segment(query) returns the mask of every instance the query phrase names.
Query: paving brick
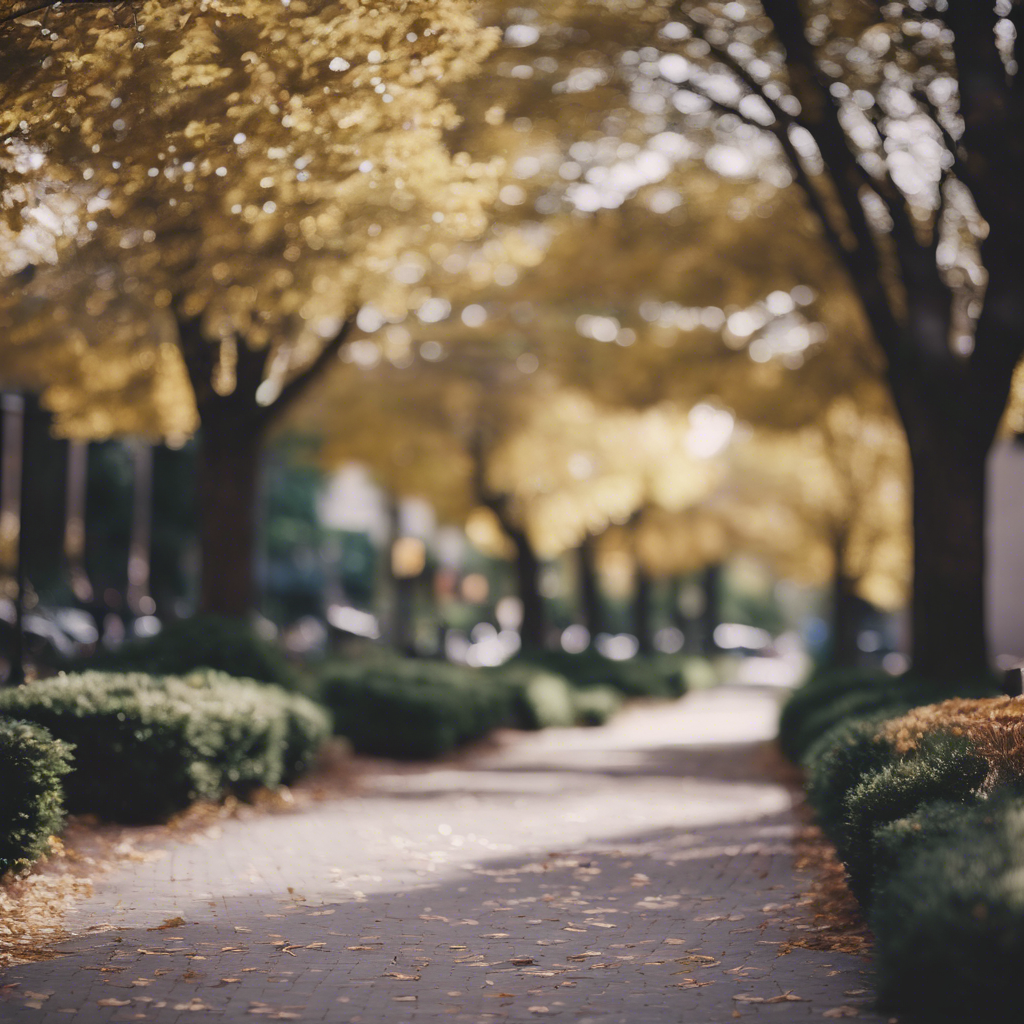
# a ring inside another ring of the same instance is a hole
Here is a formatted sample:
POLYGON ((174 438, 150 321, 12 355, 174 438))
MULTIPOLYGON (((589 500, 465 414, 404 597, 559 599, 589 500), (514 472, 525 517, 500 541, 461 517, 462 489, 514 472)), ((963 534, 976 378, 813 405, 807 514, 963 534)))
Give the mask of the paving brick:
POLYGON ((740 1020, 783 1022, 823 1019, 825 1011, 847 1005, 871 1023, 869 963, 853 956, 797 949, 779 958, 779 945, 795 933, 784 912, 763 910, 768 904, 790 904, 806 883, 794 870, 790 840, 796 826, 789 792, 765 774, 764 744, 774 732, 776 697, 763 691, 725 688, 690 695, 673 705, 636 705, 605 728, 517 735, 490 752, 421 769, 383 766, 362 776, 358 792, 285 813, 220 823, 200 837, 169 842, 159 860, 126 864, 98 879, 95 894, 75 908, 66 921, 74 935, 55 960, 12 967, 1 981, 0 1020, 52 1024, 285 1020, 355 1024, 560 1020, 581 1024, 704 1024, 740 1020), (789 991, 802 1001, 766 1002, 789 991), (153 931, 178 916, 186 924, 153 931))

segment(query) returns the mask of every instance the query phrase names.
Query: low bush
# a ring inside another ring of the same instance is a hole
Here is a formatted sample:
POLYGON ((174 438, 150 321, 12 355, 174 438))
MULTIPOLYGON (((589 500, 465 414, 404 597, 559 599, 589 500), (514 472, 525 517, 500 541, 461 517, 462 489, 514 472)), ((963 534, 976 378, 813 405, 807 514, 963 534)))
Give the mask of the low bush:
POLYGON ((154 637, 126 642, 115 650, 103 650, 66 667, 71 671, 139 672, 155 676, 181 676, 198 669, 211 669, 238 677, 276 684, 290 690, 304 689, 304 681, 299 671, 289 664, 281 650, 273 643, 259 636, 251 624, 245 621, 209 614, 200 614, 187 619, 169 623, 154 637))
POLYGON ((576 724, 586 726, 600 726, 611 718, 622 705, 623 697, 618 691, 606 686, 573 689, 572 695, 576 724))
POLYGON ((806 768, 809 802, 846 865, 854 893, 870 910, 876 945, 881 997, 889 1006, 931 1021, 1009 1022, 1024 1019, 1024 990, 1016 973, 1024 950, 1024 700, 991 696, 996 685, 989 679, 933 685, 908 675, 892 681, 849 673, 816 680, 792 698, 783 715, 783 739, 789 753, 800 755, 806 768))
POLYGON ((507 687, 513 696, 514 717, 513 724, 518 728, 529 730, 571 726, 577 723, 576 703, 572 686, 564 676, 524 662, 513 662, 484 672, 494 685, 507 687))
POLYGON ((308 703, 279 689, 205 670, 181 677, 91 672, 75 675, 63 675, 0 693, 0 712, 34 722, 75 747, 74 769, 64 782, 68 810, 126 822, 161 820, 199 798, 216 799, 229 792, 243 795, 257 786, 273 787, 308 762, 327 725, 308 703))
POLYGON ((837 850, 849 873, 852 891, 864 904, 871 901, 875 878, 874 844, 877 830, 892 822, 906 818, 923 806, 939 801, 964 805, 976 802, 981 788, 989 774, 989 765, 963 740, 937 734, 915 752, 864 776, 846 797, 846 819, 833 835, 837 850))
POLYGON ((850 668, 823 670, 812 675, 805 684, 795 690, 783 708, 779 729, 779 741, 784 753, 794 761, 802 761, 812 745, 831 729, 861 717, 896 717, 915 707, 955 697, 981 698, 999 695, 1000 689, 996 678, 935 681, 908 673, 901 676, 893 676, 879 669, 850 668))
POLYGON ((71 753, 68 746, 37 725, 15 720, 0 719, 0 875, 28 866, 46 852, 49 837, 59 832, 64 822, 61 782, 70 769, 71 753))
POLYGON ((516 689, 475 669, 422 659, 393 660, 369 662, 336 662, 323 668, 320 683, 320 699, 333 712, 335 731, 349 739, 357 752, 405 759, 432 758, 516 720, 516 689))
POLYGON ((856 720, 831 730, 809 749, 805 761, 807 798, 823 829, 831 835, 838 835, 846 825, 846 798, 864 777, 892 763, 895 756, 893 748, 878 735, 884 720, 876 717, 856 720))
POLYGON ((605 687, 615 690, 626 697, 648 697, 671 698, 681 696, 687 689, 687 659, 676 655, 658 655, 634 658, 623 661, 613 661, 591 650, 573 655, 563 651, 538 652, 532 651, 517 660, 557 673, 568 679, 573 686, 582 688, 605 687))
POLYGON ((1024 1018, 1024 992, 1019 973, 1024 953, 1024 799, 1017 790, 1006 790, 973 807, 933 805, 922 809, 915 818, 893 824, 879 832, 879 858, 892 867, 876 889, 870 920, 876 936, 876 956, 881 999, 890 1006, 906 1008, 927 1021, 1015 1024, 1024 1018))

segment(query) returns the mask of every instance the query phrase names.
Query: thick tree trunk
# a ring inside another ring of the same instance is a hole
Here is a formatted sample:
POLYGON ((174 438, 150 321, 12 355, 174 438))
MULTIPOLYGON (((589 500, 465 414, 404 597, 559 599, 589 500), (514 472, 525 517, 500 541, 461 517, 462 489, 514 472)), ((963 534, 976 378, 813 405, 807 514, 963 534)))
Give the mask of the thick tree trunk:
POLYGON ((541 564, 523 531, 517 530, 510 530, 506 527, 516 549, 515 566, 518 595, 522 604, 523 615, 520 631, 523 650, 542 650, 546 645, 546 622, 544 602, 540 587, 541 564))
POLYGON ((605 628, 602 599, 599 586, 595 562, 594 538, 589 534, 577 549, 577 564, 580 612, 583 624, 588 631, 592 640, 600 633, 605 632, 605 628))
POLYGON ((986 440, 949 424, 950 410, 940 410, 936 415, 905 418, 911 450, 913 489, 914 576, 912 594, 912 664, 915 671, 931 677, 970 677, 988 672, 985 602, 986 440))
POLYGON ((634 606, 634 628, 638 643, 638 653, 642 655, 650 655, 654 652, 653 640, 651 607, 652 589, 652 582, 649 575, 638 564, 635 577, 634 606))
POLYGON ((200 411, 203 425, 199 444, 198 497, 202 567, 201 574, 200 607, 202 611, 234 617, 246 616, 256 606, 255 555, 261 436, 244 418, 235 418, 230 409, 217 408, 213 403, 200 411))

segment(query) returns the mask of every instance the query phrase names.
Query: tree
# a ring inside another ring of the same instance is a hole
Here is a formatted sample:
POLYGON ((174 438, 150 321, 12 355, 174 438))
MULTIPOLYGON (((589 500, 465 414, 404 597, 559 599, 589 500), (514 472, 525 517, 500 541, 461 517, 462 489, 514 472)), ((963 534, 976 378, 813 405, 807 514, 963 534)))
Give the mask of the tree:
POLYGON ((133 3, 53 6, 42 25, 27 12, 6 25, 3 57, 13 70, 0 87, 0 143, 12 184, 5 191, 4 267, 11 273, 47 257, 61 263, 25 287, 25 302, 48 306, 35 318, 36 336, 74 333, 80 346, 102 349, 115 340, 138 356, 140 344, 178 344, 202 425, 200 468, 204 608, 230 614, 247 612, 253 601, 252 556, 259 448, 269 425, 335 357, 348 338, 356 309, 370 296, 383 305, 402 303, 411 291, 390 273, 403 252, 481 231, 490 171, 464 155, 452 156, 441 137, 458 119, 439 89, 473 74, 495 38, 475 20, 471 0, 415 0, 385 10, 363 0, 339 4, 311 0, 293 7, 268 0, 212 0, 202 6, 139 0, 133 3))
POLYGON ((954 0, 916 4, 764 0, 758 5, 672 3, 671 51, 679 56, 667 71, 680 88, 703 99, 719 118, 723 133, 756 130, 770 135, 819 223, 823 239, 846 275, 886 361, 885 374, 909 443, 914 489, 913 663, 921 673, 944 676, 982 672, 987 664, 983 594, 984 572, 985 458, 1004 414, 1014 369, 1024 353, 1024 302, 1020 270, 1024 209, 1016 182, 1024 171, 1024 106, 1019 81, 1021 3, 954 0))

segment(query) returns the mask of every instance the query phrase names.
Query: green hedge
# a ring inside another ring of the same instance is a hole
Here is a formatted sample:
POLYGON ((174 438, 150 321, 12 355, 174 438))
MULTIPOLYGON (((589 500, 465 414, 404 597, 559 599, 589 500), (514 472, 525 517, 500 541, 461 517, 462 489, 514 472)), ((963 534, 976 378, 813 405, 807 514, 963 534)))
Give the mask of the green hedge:
POLYGON ((681 696, 689 688, 687 680, 688 663, 698 659, 689 659, 676 655, 657 655, 638 657, 623 661, 613 661, 591 650, 573 655, 563 651, 541 652, 533 651, 517 660, 562 675, 576 687, 604 687, 617 691, 625 697, 647 697, 670 698, 681 696))
POLYGON ((1015 788, 997 793, 975 806, 925 805, 916 815, 881 832, 878 846, 889 851, 889 870, 876 887, 870 920, 875 933, 880 995, 884 1002, 913 1011, 914 1015, 930 1021, 1015 1024, 1024 1019, 1024 989, 1020 974, 1024 951, 1024 796, 1015 788))
POLYGON ((895 717, 917 706, 938 702, 953 697, 986 697, 1000 694, 1000 688, 995 678, 957 680, 932 680, 909 673, 895 677, 879 669, 852 668, 823 670, 814 674, 792 694, 782 711, 779 730, 779 742, 788 757, 798 762, 804 759, 810 748, 832 729, 860 718, 895 717))
POLYGON ((482 736, 496 728, 516 723, 517 691, 481 671, 441 661, 389 657, 368 661, 334 662, 321 668, 319 699, 333 712, 336 732, 348 738, 357 752, 406 759, 431 758, 482 736))
POLYGON ((607 686, 576 687, 560 674, 521 660, 491 669, 478 669, 446 662, 382 655, 369 659, 329 662, 320 667, 319 698, 333 712, 336 732, 348 738, 357 752, 403 759, 432 758, 478 738, 500 727, 528 729, 603 723, 621 705, 621 693, 607 686))
POLYGON ((182 677, 154 677, 138 673, 123 674, 94 672, 59 676, 0 693, 0 712, 32 721, 75 747, 74 769, 64 782, 68 810, 126 822, 161 820, 198 798, 217 799, 229 792, 243 795, 257 786, 275 786, 307 764, 328 729, 328 722, 309 701, 276 688, 204 670, 182 677))
POLYGON ((0 719, 0 867, 0 876, 29 865, 45 853, 50 836, 59 832, 64 822, 61 782, 70 769, 71 754, 69 747, 37 725, 15 720, 0 719))
POLYGON ((891 680, 858 673, 818 677, 791 699, 783 715, 782 734, 787 750, 800 752, 806 770, 809 801, 847 868, 852 889, 868 911, 876 943, 880 995, 884 1006, 930 1021, 1010 1022, 1024 1019, 1024 988, 1018 978, 1024 950, 1024 780, 1005 770, 1015 760, 1003 758, 1000 773, 965 736, 933 731, 924 735, 913 749, 899 753, 884 735, 884 723, 914 707, 954 696, 995 697, 996 684, 990 679, 932 685, 914 676, 891 680))
POLYGON ((288 662, 277 645, 260 637, 249 622, 210 614, 200 614, 187 619, 169 623, 154 637, 126 642, 115 650, 103 650, 67 666, 69 671, 86 671, 139 672, 155 676, 181 676, 198 669, 218 670, 235 677, 276 684, 290 690, 303 689, 305 682, 301 673, 288 662))
POLYGON ((579 725, 592 726, 604 724, 622 705, 623 697, 620 691, 605 685, 575 685, 564 675, 524 660, 518 659, 486 671, 503 684, 512 688, 515 695, 515 716, 513 724, 518 728, 527 730, 579 725))

